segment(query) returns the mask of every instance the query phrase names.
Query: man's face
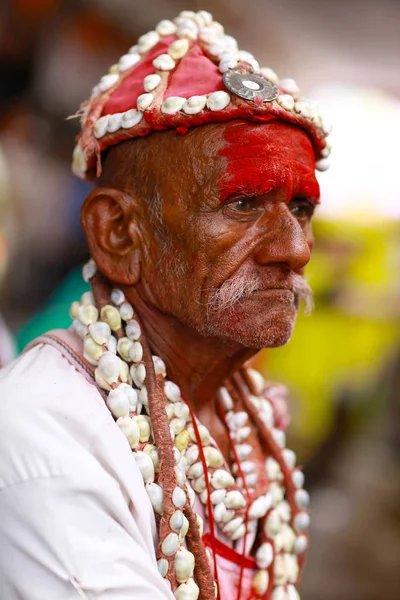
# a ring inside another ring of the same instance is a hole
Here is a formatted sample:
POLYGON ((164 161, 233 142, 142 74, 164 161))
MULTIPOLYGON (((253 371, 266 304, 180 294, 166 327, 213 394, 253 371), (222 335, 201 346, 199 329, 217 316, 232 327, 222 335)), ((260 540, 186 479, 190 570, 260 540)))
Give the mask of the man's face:
POLYGON ((296 127, 278 122, 259 124, 238 121, 198 128, 184 136, 170 135, 170 146, 164 144, 157 175, 162 203, 162 232, 157 234, 149 222, 146 227, 147 249, 143 252, 140 285, 147 301, 206 336, 217 336, 249 348, 273 347, 286 343, 291 335, 297 311, 303 271, 309 259, 312 244, 311 219, 319 193, 314 171, 315 165, 311 143, 305 133, 296 127))

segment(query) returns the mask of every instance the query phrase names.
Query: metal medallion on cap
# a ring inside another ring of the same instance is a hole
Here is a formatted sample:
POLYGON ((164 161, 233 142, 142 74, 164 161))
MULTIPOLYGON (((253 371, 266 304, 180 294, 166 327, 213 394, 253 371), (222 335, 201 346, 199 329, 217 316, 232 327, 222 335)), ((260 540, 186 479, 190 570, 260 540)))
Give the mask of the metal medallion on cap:
POLYGON ((235 69, 228 69, 223 75, 223 81, 228 90, 241 98, 252 101, 256 96, 262 99, 263 102, 271 102, 279 96, 278 90, 274 84, 263 76, 255 73, 242 73, 235 69))

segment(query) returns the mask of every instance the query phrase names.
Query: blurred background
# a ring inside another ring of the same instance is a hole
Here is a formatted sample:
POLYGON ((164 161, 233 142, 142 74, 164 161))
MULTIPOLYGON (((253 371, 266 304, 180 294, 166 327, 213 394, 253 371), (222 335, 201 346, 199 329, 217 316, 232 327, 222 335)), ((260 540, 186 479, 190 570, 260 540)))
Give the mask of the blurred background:
POLYGON ((312 0, 206 0, 202 1, 154 0, 146 3, 135 0, 3 0, 0 6, 0 363, 5 363, 32 338, 50 328, 69 325, 68 307, 85 289, 77 269, 88 256, 79 221, 80 204, 92 186, 71 176, 69 164, 78 122, 65 118, 74 113, 100 77, 138 38, 163 18, 173 19, 181 9, 209 10, 239 42, 240 47, 254 53, 262 66, 271 67, 282 77, 295 77, 304 95, 318 100, 333 124, 331 170, 320 175, 322 202, 315 221, 316 248, 307 274, 315 292, 315 310, 311 317, 300 316, 292 341, 284 348, 259 354, 257 364, 268 378, 286 383, 290 389, 292 417, 290 440, 305 468, 312 499, 312 544, 301 588, 303 600, 396 600, 400 593, 400 189, 399 181, 400 95, 400 1, 337 0, 331 3, 312 0))

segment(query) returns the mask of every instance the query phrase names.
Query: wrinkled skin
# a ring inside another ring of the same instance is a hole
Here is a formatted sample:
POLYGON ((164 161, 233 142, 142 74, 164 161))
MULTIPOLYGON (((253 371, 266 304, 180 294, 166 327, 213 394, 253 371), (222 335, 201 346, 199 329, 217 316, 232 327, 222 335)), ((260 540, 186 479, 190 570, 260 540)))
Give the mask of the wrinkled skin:
POLYGON ((262 125, 238 122, 197 127, 183 137, 172 131, 153 134, 139 143, 152 145, 156 159, 144 166, 143 181, 155 177, 162 200, 162 227, 156 227, 149 217, 146 203, 129 182, 129 152, 124 152, 123 144, 110 152, 103 181, 109 187, 99 187, 89 195, 82 210, 82 221, 93 258, 108 278, 120 285, 143 319, 153 352, 165 359, 170 377, 178 383, 202 420, 215 436, 220 436, 212 419, 212 399, 216 390, 230 374, 260 349, 284 344, 290 339, 297 312, 297 300, 293 290, 293 274, 302 275, 309 260, 312 244, 311 219, 318 192, 314 171, 315 166, 311 143, 305 133, 296 127, 278 122, 262 125), (262 283, 262 288, 241 299, 226 310, 210 310, 210 301, 224 282, 238 274, 247 277, 256 275, 262 283), (292 182, 291 171, 300 173, 299 181, 290 188, 280 182, 278 188, 265 174, 265 166, 272 159, 270 144, 279 145, 279 168, 292 182), (258 144, 247 143, 254 130, 258 137, 258 144), (222 189, 229 187, 228 197, 221 202, 222 189), (244 157, 251 170, 240 171, 244 157), (256 179, 258 195, 252 196, 252 183, 256 179))

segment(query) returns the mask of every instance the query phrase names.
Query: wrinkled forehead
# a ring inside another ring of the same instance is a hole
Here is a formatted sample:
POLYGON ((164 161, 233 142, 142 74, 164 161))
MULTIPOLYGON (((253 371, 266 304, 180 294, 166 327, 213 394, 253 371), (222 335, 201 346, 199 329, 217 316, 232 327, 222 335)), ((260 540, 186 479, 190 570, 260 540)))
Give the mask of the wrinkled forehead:
POLYGON ((295 126, 278 121, 273 121, 266 124, 256 124, 248 122, 238 121, 226 125, 222 131, 223 145, 217 153, 225 159, 225 170, 219 177, 220 198, 223 203, 231 194, 243 193, 247 195, 261 195, 276 190, 283 190, 288 201, 295 196, 304 196, 318 203, 319 197, 319 187, 315 174, 315 157, 311 141, 305 132, 295 126))

